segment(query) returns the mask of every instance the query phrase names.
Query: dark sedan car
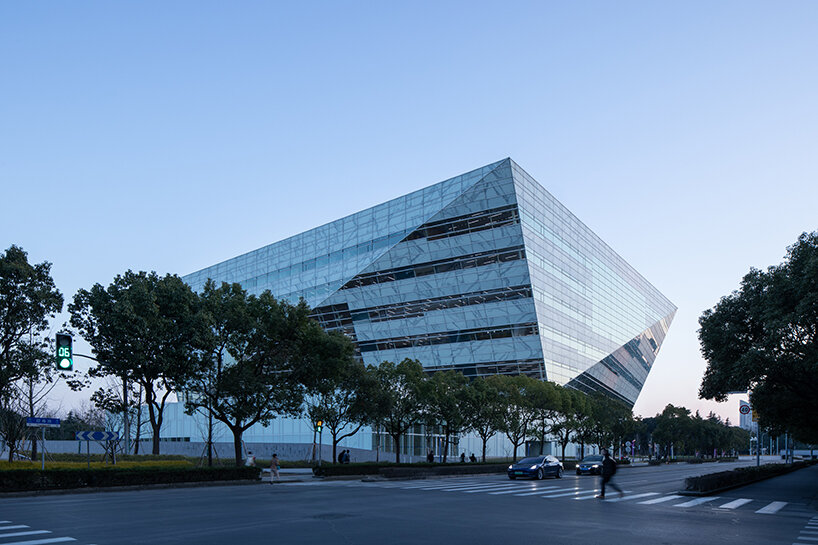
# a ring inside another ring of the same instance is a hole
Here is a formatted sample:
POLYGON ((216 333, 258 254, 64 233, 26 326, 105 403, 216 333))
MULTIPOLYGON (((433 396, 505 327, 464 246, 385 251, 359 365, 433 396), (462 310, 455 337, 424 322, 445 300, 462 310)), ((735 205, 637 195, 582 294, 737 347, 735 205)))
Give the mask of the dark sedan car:
POLYGON ((558 478, 563 476, 563 464, 553 456, 547 456, 542 456, 525 458, 508 467, 508 477, 513 480, 519 477, 524 477, 542 479, 549 475, 558 478))
POLYGON ((591 475, 596 474, 601 474, 603 458, 602 456, 587 456, 578 463, 576 467, 576 471, 577 475, 587 474, 591 475))

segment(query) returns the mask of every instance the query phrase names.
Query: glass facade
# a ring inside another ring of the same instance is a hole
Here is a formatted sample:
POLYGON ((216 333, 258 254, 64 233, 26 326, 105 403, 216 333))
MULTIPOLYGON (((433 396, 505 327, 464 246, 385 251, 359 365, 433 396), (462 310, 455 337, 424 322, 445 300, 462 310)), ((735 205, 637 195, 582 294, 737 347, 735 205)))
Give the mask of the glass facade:
POLYGON ((589 392, 597 391, 634 405, 677 308, 513 161, 505 159, 186 276, 185 281, 198 291, 209 277, 218 282, 239 282, 252 294, 269 289, 275 296, 295 301, 302 296, 314 310, 314 316, 325 328, 342 330, 355 341, 359 356, 367 365, 410 358, 419 360, 428 371, 456 369, 471 377, 500 373, 525 374, 589 392))

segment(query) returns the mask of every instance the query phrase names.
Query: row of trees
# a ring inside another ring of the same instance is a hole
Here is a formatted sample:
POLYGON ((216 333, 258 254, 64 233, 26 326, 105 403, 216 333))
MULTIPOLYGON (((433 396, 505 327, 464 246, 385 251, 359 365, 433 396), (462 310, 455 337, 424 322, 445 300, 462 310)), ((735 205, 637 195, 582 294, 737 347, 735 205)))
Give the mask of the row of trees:
MULTIPOLYGON (((107 385, 90 396, 95 406, 128 422, 139 438, 144 421, 151 428, 153 454, 160 454, 160 437, 166 405, 172 394, 177 393, 189 413, 202 412, 208 420, 208 444, 212 443, 213 422, 222 422, 233 434, 236 462, 240 461, 242 433, 255 424, 267 425, 279 415, 306 416, 311 422, 323 421, 332 438, 334 460, 338 443, 368 425, 391 436, 398 462, 402 438, 416 425, 423 425, 428 437, 436 429, 443 437, 445 454, 455 437, 471 431, 482 439, 484 461, 487 441, 497 434, 505 435, 513 447, 513 457, 527 440, 542 446, 553 438, 560 444, 563 458, 570 442, 603 446, 619 445, 637 435, 664 444, 674 443, 677 449, 697 443, 689 438, 680 416, 658 414, 653 429, 649 419, 634 421, 629 407, 603 395, 590 395, 524 376, 500 375, 470 380, 458 372, 448 371, 427 375, 418 361, 389 362, 367 367, 355 359, 353 343, 342 333, 327 332, 309 317, 311 311, 303 301, 294 305, 276 298, 268 291, 258 295, 249 294, 238 284, 216 284, 209 280, 198 294, 175 275, 127 271, 106 287, 98 284, 77 293, 68 307, 71 325, 91 345, 96 363, 89 375, 107 379, 107 385)), ((50 320, 63 308, 63 298, 50 277, 50 264, 29 265, 25 252, 13 245, 0 259, 0 389, 1 417, 33 414, 37 396, 44 397, 58 376, 53 369, 53 349, 46 338, 50 320)), ((724 434, 712 433, 708 444, 727 446, 724 434)), ((75 389, 87 385, 86 381, 65 377, 75 389)))

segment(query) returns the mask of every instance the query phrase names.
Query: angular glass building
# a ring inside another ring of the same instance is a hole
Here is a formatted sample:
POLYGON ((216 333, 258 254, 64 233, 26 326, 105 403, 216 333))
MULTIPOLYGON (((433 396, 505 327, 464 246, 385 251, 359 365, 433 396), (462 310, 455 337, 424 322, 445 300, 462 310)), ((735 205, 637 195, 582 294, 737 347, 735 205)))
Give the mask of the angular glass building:
POLYGON ((598 391, 633 406, 645 381, 677 308, 510 158, 489 165, 185 276, 192 288, 200 291, 207 279, 240 283, 252 294, 269 289, 275 296, 295 301, 303 296, 325 328, 342 330, 355 341, 360 358, 368 365, 411 358, 419 360, 428 371, 455 369, 471 377, 498 374, 525 374, 588 392, 598 391))

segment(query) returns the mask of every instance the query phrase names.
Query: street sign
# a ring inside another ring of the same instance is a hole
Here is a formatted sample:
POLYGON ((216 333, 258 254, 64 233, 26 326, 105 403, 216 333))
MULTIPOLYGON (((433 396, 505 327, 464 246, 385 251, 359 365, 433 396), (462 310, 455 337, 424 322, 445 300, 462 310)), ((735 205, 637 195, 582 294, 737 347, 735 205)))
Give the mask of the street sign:
POLYGON ((75 435, 76 440, 85 441, 107 441, 118 440, 119 436, 118 432, 106 431, 77 431, 75 435))
POLYGON ((739 412, 740 410, 740 413, 745 415, 750 413, 751 411, 751 407, 748 405, 740 405, 739 412))
POLYGON ((60 428, 60 419, 56 418, 26 417, 26 427, 43 427, 60 428))

